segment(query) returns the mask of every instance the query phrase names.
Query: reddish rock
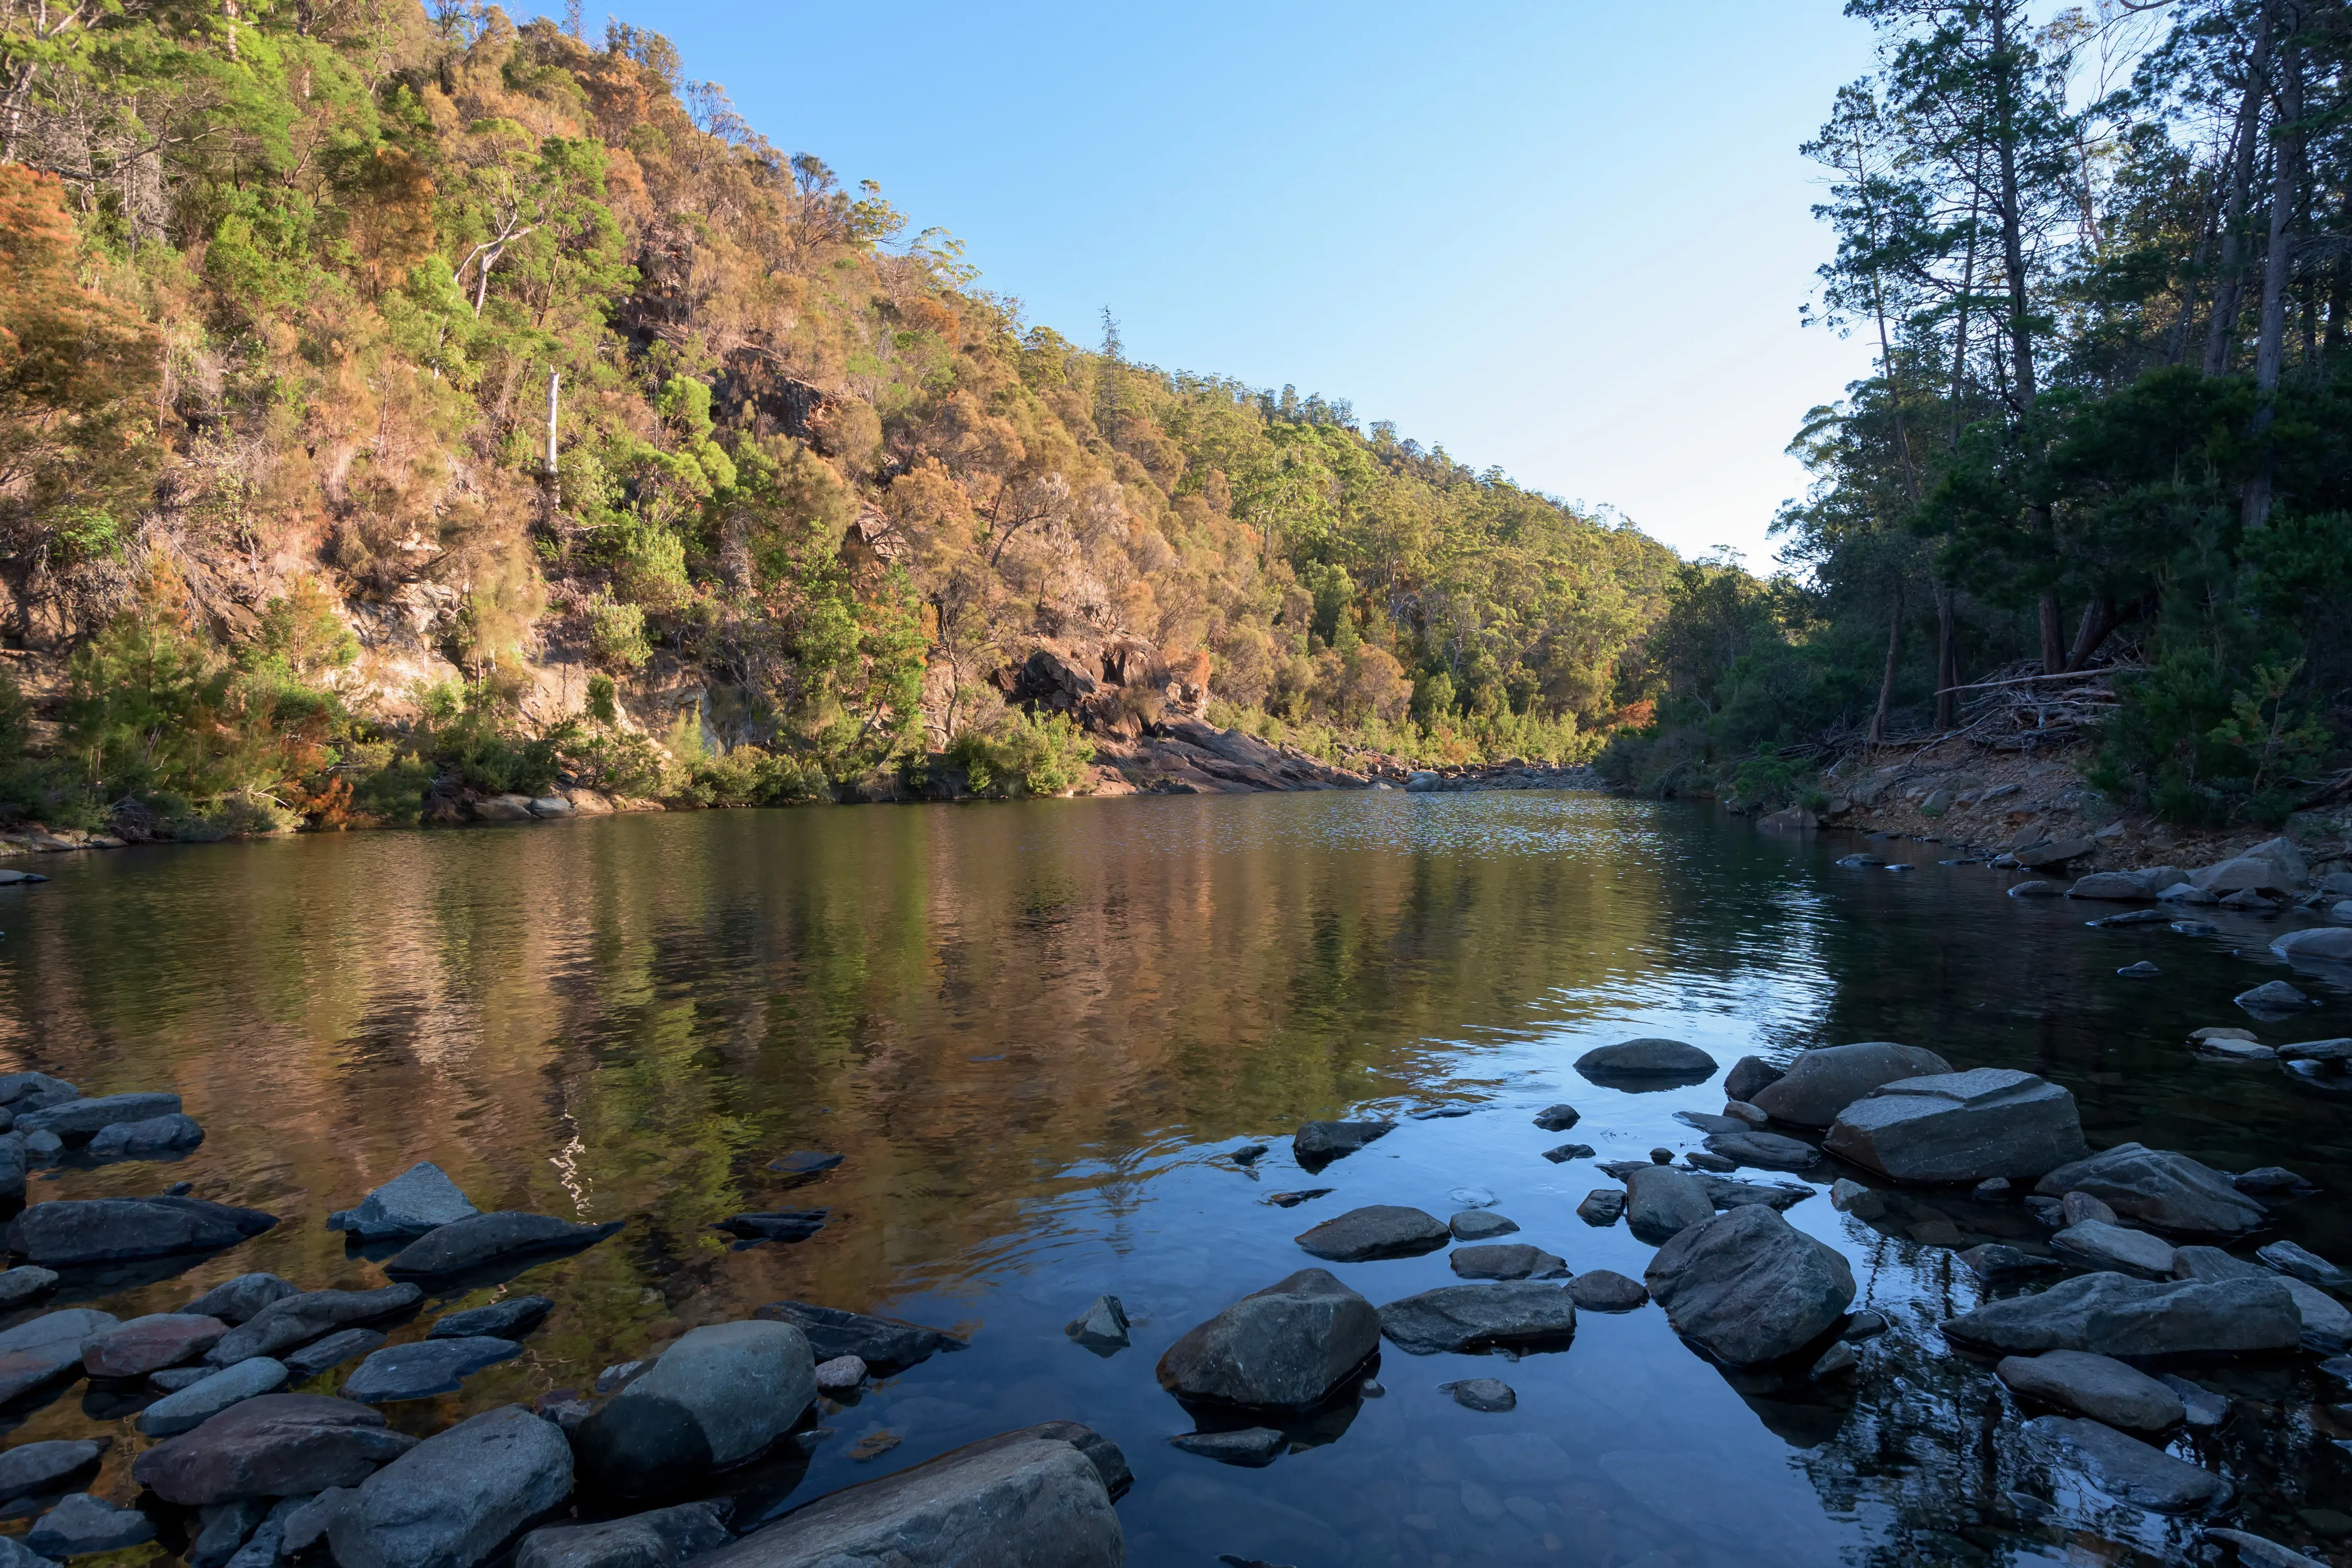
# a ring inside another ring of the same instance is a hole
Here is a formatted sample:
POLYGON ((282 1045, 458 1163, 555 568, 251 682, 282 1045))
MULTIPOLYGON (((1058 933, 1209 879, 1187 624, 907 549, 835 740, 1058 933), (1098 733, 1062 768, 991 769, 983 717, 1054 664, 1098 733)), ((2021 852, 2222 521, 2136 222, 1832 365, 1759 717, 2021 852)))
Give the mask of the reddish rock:
POLYGON ((226 1335, 229 1326, 215 1318, 195 1314, 167 1313, 137 1318, 84 1342, 82 1360, 87 1373, 93 1378, 136 1378, 198 1358, 226 1335))

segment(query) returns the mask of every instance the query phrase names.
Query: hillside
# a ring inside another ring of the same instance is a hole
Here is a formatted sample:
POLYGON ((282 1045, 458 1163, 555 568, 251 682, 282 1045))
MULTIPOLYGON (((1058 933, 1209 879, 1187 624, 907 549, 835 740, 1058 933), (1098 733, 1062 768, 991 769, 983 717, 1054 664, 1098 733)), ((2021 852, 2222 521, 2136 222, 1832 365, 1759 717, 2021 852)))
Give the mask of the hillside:
POLYGON ((1128 362, 1106 313, 1103 342, 1082 349, 983 287, 952 239, 759 135, 658 37, 614 23, 599 47, 552 23, 404 0, 223 6, 135 0, 115 10, 5 7, 0 338, 1 803, 49 825, 183 835, 454 816, 485 795, 572 784, 618 797, 701 804, 1153 785, 1146 734, 1164 721, 1208 719, 1330 760, 1344 743, 1428 761, 1587 757, 1644 686, 1642 638, 1664 607, 1676 563, 1664 548, 1324 403, 1128 362))

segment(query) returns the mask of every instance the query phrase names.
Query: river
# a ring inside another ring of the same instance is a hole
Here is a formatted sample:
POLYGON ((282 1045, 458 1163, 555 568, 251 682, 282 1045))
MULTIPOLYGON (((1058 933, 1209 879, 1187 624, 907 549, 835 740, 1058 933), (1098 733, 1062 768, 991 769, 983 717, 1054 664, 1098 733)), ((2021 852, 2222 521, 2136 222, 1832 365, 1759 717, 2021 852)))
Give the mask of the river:
MULTIPOLYGON (((309 1289, 383 1281, 322 1220, 419 1159, 439 1163, 479 1206, 627 1222, 613 1240, 446 1304, 533 1290, 559 1303, 520 1357, 475 1375, 459 1394, 389 1407, 395 1425, 423 1435, 476 1409, 576 1387, 695 1327, 786 1297, 952 1327, 971 1340, 827 1413, 812 1451, 732 1479, 740 1522, 1012 1426, 1074 1417, 1116 1439, 1139 1478, 1120 1507, 1131 1564, 1565 1564, 1580 1568, 2167 1561, 2193 1527, 2112 1505, 2016 1441, 2017 1409, 1985 1370, 1948 1352, 1935 1324, 1979 1300, 1951 1247, 2014 1232, 2023 1215, 1935 1194, 1867 1225, 1815 1196, 1788 1216, 1851 1258, 1864 1306, 1893 1321, 1850 1382, 1766 1384, 1725 1375, 1674 1337, 1660 1310, 1584 1315, 1568 1350, 1517 1358, 1386 1353, 1372 1397, 1265 1469, 1232 1468, 1166 1446, 1192 1423, 1153 1379, 1154 1361, 1189 1326, 1313 1260, 1290 1239, 1315 1221, 1370 1202, 1454 1212, 1453 1189, 1488 1188, 1527 1242, 1639 1279, 1653 1249, 1572 1212, 1605 1178, 1586 1161, 1548 1163, 1535 1110, 1567 1100, 1601 1161, 1699 1144, 1675 1111, 1720 1111, 1720 1082, 1639 1094, 1585 1082, 1570 1064, 1591 1047, 1644 1034, 1692 1041, 1720 1061, 1872 1038, 1930 1047, 1960 1066, 2024 1067, 2074 1091, 2094 1147, 2134 1138, 2233 1170, 2284 1163, 2335 1194, 2352 1187, 2346 1101, 2275 1067, 2201 1061, 2184 1038, 2199 1024, 2249 1024, 2230 997, 2285 970, 2263 951, 2275 925, 2221 914, 2219 937, 2085 928, 2084 905, 2006 899, 1999 873, 1919 858, 1910 872, 1839 868, 1853 838, 1767 834, 1704 807, 1534 793, 1281 795, 646 816, 458 831, 370 833, 43 858, 50 885, 0 889, 0 1061, 106 1091, 177 1091, 208 1135, 186 1158, 36 1173, 29 1199, 153 1193, 168 1182, 283 1216, 277 1229, 164 1279, 44 1301, 159 1312, 240 1271, 271 1269, 309 1289), (1285 1136, 1302 1119, 1399 1115, 1397 1131, 1309 1178, 1285 1136), (739 1209, 829 1207, 813 1239, 737 1248, 711 1225, 739 1209), (1125 1302, 1133 1348, 1097 1357, 1061 1331, 1100 1292, 1125 1302), (1519 1397, 1505 1415, 1456 1407, 1441 1383, 1499 1375, 1519 1397), (843 1153, 838 1169, 793 1189, 765 1167, 794 1149, 843 1153), (1309 1185, 1337 1190, 1288 1210, 1261 1200, 1309 1185), (1253 1138, 1276 1143, 1253 1167, 1227 1152, 1253 1138)), ((2352 1482, 2331 1385, 2305 1359, 2214 1370, 2238 1413, 2217 1438, 2176 1443, 2242 1486, 2237 1521, 2314 1551, 2352 1528, 2352 1482)), ((0 1412, 9 1441, 115 1433, 96 1491, 129 1502, 133 1405, 79 1384, 41 1407, 0 1412)), ((1376 1303, 1455 1280, 1443 1254, 1331 1268, 1376 1303)), ((2352 1215, 2326 1194, 2279 1205, 2280 1232, 2326 1256, 2352 1257, 2352 1215)), ((2352 997, 2305 976, 2324 1009, 2256 1032, 2271 1042, 2352 1033, 2352 997)))

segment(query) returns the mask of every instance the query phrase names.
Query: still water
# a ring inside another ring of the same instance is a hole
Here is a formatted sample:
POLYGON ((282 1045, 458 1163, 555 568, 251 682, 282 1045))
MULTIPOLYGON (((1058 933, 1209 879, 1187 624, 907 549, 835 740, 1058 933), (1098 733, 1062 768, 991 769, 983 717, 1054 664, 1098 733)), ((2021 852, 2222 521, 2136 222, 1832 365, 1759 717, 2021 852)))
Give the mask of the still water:
MULTIPOLYGON (((1985 1369, 1948 1353, 1934 1324, 1979 1299, 1951 1247, 2032 1231, 2021 1213, 1931 1194, 1866 1226, 1815 1196, 1788 1216, 1851 1257, 1864 1306, 1893 1321, 1849 1384, 1728 1378, 1675 1339, 1659 1310, 1583 1316, 1570 1349, 1521 1358, 1384 1354, 1381 1396, 1326 1422, 1267 1469, 1235 1469, 1165 1446, 1192 1425, 1152 1377, 1159 1353, 1190 1325, 1312 1260, 1290 1238, 1317 1221, 1369 1202, 1454 1212, 1453 1188, 1486 1187, 1528 1243, 1638 1279, 1653 1249, 1571 1212, 1605 1178, 1584 1161, 1549 1164, 1533 1111, 1565 1100, 1602 1161, 1698 1146, 1675 1111, 1721 1110, 1719 1083, 1638 1094, 1584 1082, 1569 1064, 1598 1043, 1666 1034, 1732 1060, 1869 1038, 1931 1047, 1959 1066, 2024 1067, 2073 1089, 2095 1148, 2136 1137, 2234 1170, 2285 1163, 2324 1189, 2280 1205, 2280 1232, 2335 1258, 2352 1255, 2352 1105, 2272 1067, 2200 1062, 2184 1042, 2199 1024, 2247 1024, 2229 998, 2284 971, 2263 949, 2276 927, 2224 915, 2219 938, 2084 927, 2084 906, 2006 899, 1997 872, 1924 862, 1908 874, 1836 868, 1852 839, 1769 835, 1703 808, 1536 794, 1279 795, 684 815, 52 857, 50 885, 0 893, 0 1064, 68 1077, 89 1093, 174 1090, 209 1134, 185 1159, 36 1173, 29 1199, 152 1193, 169 1182, 281 1215, 278 1229, 163 1279, 42 1303, 169 1311, 214 1281, 266 1268, 311 1289, 383 1282, 323 1219, 419 1159, 443 1165, 479 1206, 627 1222, 614 1240, 427 1310, 537 1291, 560 1304, 520 1358, 476 1375, 460 1394, 390 1407, 408 1431, 593 1379, 693 1328, 787 1297, 950 1326, 972 1340, 826 1414, 814 1451, 734 1479, 740 1522, 1018 1425, 1074 1417, 1121 1444, 1139 1479, 1121 1506, 1131 1563, 1646 1567, 2168 1561, 2192 1528, 2111 1505, 2017 1440, 2018 1413, 1985 1369), (1316 1117, 1469 1109, 1470 1115, 1416 1121, 1309 1178, 1280 1142, 1253 1168, 1227 1152, 1316 1117), (828 1206, 814 1239, 737 1249, 711 1224, 740 1209, 828 1206), (1125 1302, 1135 1345, 1099 1358, 1061 1332, 1101 1292, 1125 1302), (1513 1413, 1459 1409, 1438 1385, 1492 1374, 1517 1388, 1513 1413), (793 1149, 847 1156, 817 1184, 789 1190, 765 1165, 793 1149), (1289 1210, 1263 1198, 1313 1185, 1334 1193, 1289 1210), (2115 974, 2149 957, 2160 979, 2115 974)), ((2351 1427, 2306 1360, 2200 1372, 2238 1403, 2220 1438, 2175 1445, 2241 1485, 2235 1521, 2325 1554, 2352 1522, 2351 1427)), ((118 1440, 95 1491, 129 1502, 133 1411, 75 1386, 43 1407, 0 1412, 9 1443, 111 1431, 118 1440)), ((1330 1268, 1376 1303, 1455 1280, 1443 1254, 1330 1268)), ((2325 1009, 2257 1032, 2271 1042, 2352 1033, 2352 996, 2302 976, 2325 1009)))

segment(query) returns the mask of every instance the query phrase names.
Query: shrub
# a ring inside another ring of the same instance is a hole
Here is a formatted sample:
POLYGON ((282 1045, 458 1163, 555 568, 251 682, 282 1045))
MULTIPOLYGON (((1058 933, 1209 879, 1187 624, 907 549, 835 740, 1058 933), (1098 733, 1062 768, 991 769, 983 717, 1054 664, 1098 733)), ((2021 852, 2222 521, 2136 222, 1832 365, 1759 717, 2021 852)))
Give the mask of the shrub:
POLYGON ((1093 742, 1065 715, 1039 715, 1016 709, 1002 730, 992 734, 975 728, 963 731, 947 749, 947 762, 965 773, 970 794, 1002 798, 1066 794, 1083 779, 1094 754, 1093 742))

